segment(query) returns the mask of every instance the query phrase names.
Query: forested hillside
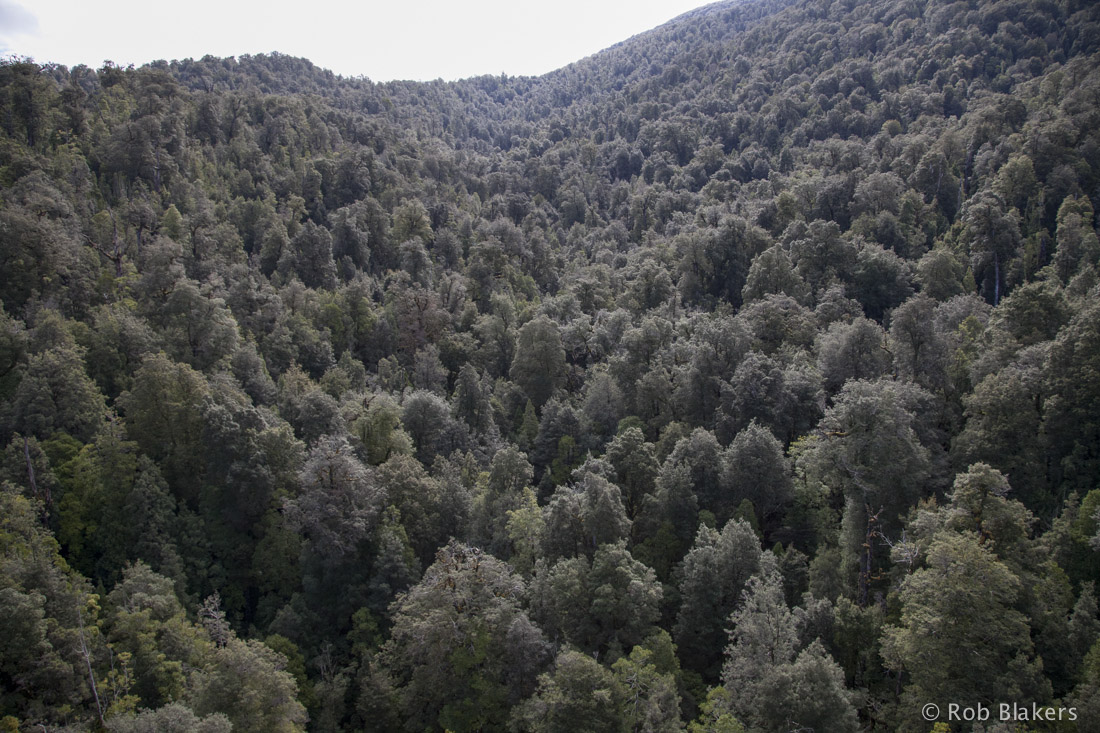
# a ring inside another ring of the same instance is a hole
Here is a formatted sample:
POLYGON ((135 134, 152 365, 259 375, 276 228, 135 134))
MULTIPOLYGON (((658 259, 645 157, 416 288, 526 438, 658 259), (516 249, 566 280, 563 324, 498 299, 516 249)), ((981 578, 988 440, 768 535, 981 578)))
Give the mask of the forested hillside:
POLYGON ((1097 731, 1100 719, 1100 287, 1100 7, 1084 0, 760 0, 710 5, 544 77, 402 84, 343 78, 282 54, 72 69, 13 58, 0 64, 0 723, 2 731, 745 731, 970 730, 947 717, 948 703, 997 711, 1019 703, 1021 731, 1097 731), (1033 722, 1046 705, 1060 722, 1033 722))

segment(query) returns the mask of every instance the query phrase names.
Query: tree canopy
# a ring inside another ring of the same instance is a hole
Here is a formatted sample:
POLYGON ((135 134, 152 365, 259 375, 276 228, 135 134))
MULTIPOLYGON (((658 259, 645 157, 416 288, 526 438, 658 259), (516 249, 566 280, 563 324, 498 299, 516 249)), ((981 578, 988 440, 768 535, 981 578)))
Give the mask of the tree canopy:
POLYGON ((713 3, 540 78, 498 76, 420 83, 344 78, 282 53, 71 68, 14 57, 0 61, 0 537, 0 728, 7 730, 724 730, 928 730, 923 703, 1012 703, 1100 711, 1096 582, 1100 577, 1100 6, 1078 0, 819 2, 812 0, 713 3))

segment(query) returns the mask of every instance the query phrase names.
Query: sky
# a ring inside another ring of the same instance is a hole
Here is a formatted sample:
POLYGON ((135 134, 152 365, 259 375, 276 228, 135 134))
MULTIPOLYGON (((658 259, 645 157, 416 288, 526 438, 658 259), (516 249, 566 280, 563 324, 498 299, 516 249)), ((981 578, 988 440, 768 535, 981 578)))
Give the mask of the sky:
POLYGON ((276 52, 304 57, 343 76, 365 76, 375 81, 457 79, 481 74, 538 75, 557 69, 661 24, 693 8, 706 4, 708 0, 555 0, 535 3, 522 0, 482 0, 478 2, 423 0, 340 2, 333 0, 270 0, 265 3, 246 3, 235 0, 191 0, 171 3, 155 0, 110 0, 101 3, 67 0, 0 0, 0 57, 32 57, 36 62, 101 67, 107 59, 121 66, 152 61, 276 52))

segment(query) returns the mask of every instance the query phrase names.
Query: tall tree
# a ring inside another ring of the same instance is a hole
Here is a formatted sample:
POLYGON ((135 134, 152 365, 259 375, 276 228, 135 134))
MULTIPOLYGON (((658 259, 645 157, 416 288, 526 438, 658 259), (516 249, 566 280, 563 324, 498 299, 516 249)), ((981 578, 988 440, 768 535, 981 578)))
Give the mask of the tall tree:
POLYGON ((845 689, 842 671, 817 640, 800 650, 794 616, 784 600, 781 579, 776 572, 765 565, 760 574, 750 580, 743 606, 731 616, 730 642, 723 672, 723 683, 729 695, 727 704, 739 721, 743 720, 754 730, 781 732, 800 729, 840 731, 857 731, 858 725, 850 693, 845 689))
POLYGON ((534 691, 537 677, 550 660, 550 650, 538 628, 528 618, 521 605, 525 590, 523 581, 498 559, 455 541, 440 550, 435 563, 427 569, 422 580, 396 602, 393 612, 394 623, 390 638, 381 651, 379 673, 385 675, 394 692, 396 707, 409 731, 438 727, 460 732, 505 727, 511 708, 534 691))
POLYGON ((948 533, 937 536, 929 547, 925 565, 906 578, 899 593, 902 606, 901 624, 886 628, 884 639, 884 659, 893 670, 904 670, 908 678, 902 697, 904 726, 921 731, 928 724, 920 719, 920 706, 931 700, 949 700, 968 707, 1004 700, 1032 700, 1044 704, 1049 696, 1049 683, 1041 676, 1041 662, 1035 655, 1026 617, 1014 607, 1021 589, 1019 578, 982 545, 973 533, 948 533))
POLYGON ((749 525, 742 520, 730 520, 720 533, 706 526, 700 527, 694 543, 675 573, 680 599, 674 632, 680 657, 686 668, 699 672, 708 683, 717 681, 721 667, 721 651, 725 646, 728 619, 741 602, 750 578, 760 570, 761 553, 759 541, 749 525))
POLYGON ((541 408, 554 392, 564 375, 565 353, 562 345, 560 331, 554 322, 545 317, 538 317, 527 323, 520 329, 516 343, 515 357, 511 366, 510 376, 525 392, 537 408, 541 408))

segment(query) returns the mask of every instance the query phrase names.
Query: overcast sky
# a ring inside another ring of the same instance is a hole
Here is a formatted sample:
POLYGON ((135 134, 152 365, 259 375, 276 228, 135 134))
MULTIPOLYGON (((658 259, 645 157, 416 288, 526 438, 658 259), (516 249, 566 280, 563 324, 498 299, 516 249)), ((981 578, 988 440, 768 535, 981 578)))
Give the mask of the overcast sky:
POLYGON ((693 8, 706 4, 706 0, 554 0, 550 2, 429 0, 369 1, 352 3, 329 0, 271 0, 265 3, 245 3, 234 0, 191 0, 171 3, 146 0, 109 0, 102 2, 63 0, 0 0, 0 56, 28 56, 41 63, 84 64, 97 69, 106 59, 123 66, 161 59, 200 58, 205 55, 234 56, 275 51, 305 58, 344 76, 366 76, 378 82, 395 79, 450 80, 483 74, 537 75, 559 68, 665 22, 693 8))

